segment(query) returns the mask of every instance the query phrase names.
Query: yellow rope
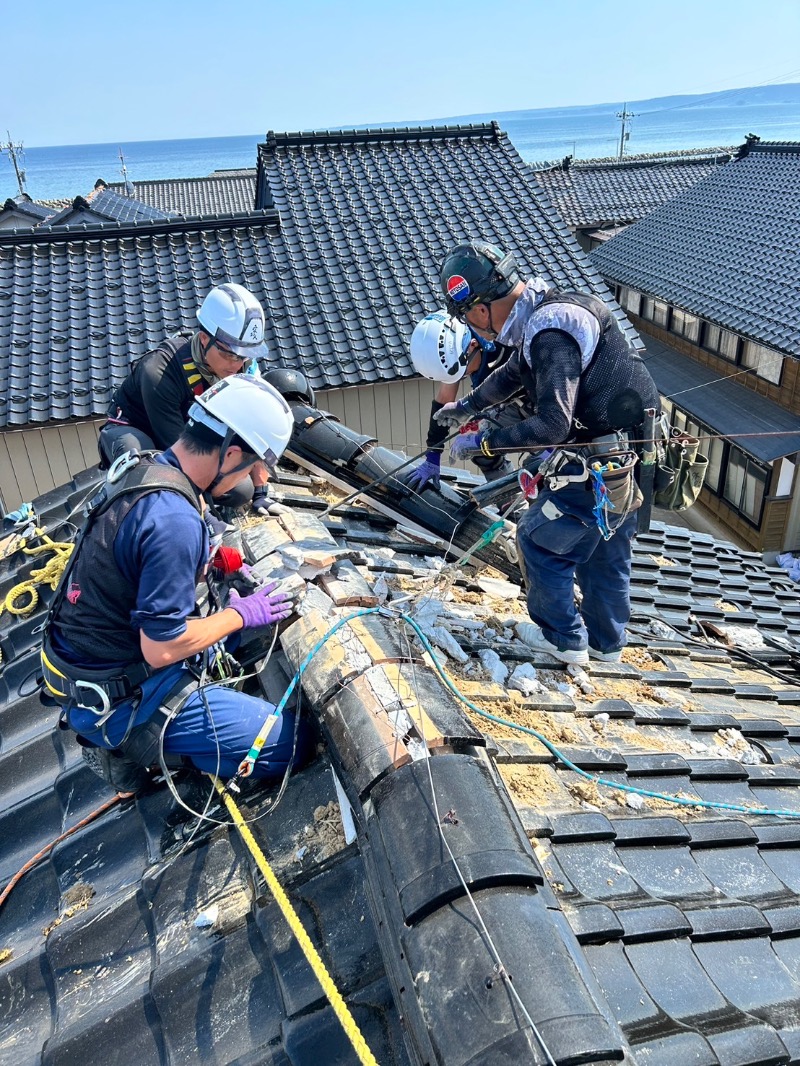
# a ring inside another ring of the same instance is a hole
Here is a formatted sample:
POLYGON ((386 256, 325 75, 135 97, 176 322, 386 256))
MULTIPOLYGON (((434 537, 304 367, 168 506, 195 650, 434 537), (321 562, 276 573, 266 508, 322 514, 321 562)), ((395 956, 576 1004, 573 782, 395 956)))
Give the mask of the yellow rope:
POLYGON ((215 786, 227 808, 244 842, 255 860, 284 916, 337 1016, 361 1063, 365 1066, 378 1066, 377 1061, 370 1050, 365 1039, 301 922, 291 903, 232 798, 224 791, 224 787, 218 778, 213 778, 215 786))
POLYGON ((41 567, 32 570, 28 579, 13 586, 0 603, 0 616, 6 609, 11 615, 22 616, 30 614, 37 606, 39 599, 38 586, 46 585, 55 590, 72 553, 74 545, 68 542, 55 542, 41 529, 37 527, 32 534, 42 542, 34 547, 27 547, 25 537, 18 546, 24 554, 31 556, 52 552, 54 556, 41 567))

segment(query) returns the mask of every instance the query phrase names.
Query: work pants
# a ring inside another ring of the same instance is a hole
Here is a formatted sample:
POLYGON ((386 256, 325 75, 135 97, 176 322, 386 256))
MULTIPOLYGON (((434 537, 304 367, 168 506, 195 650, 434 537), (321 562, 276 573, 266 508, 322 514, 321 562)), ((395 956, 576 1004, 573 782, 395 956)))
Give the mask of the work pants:
POLYGON ((517 529, 517 543, 527 582, 527 605, 532 620, 539 625, 546 639, 561 650, 580 650, 589 646, 603 653, 617 651, 626 644, 626 626, 630 617, 630 595, 631 544, 637 527, 637 513, 616 517, 609 514, 609 525, 616 531, 609 541, 603 539, 593 514, 594 494, 584 483, 573 483, 556 492, 545 489, 521 517, 517 529), (580 612, 576 606, 574 591, 576 579, 583 596, 580 612))
MULTIPOLYGON (((164 736, 164 753, 186 757, 197 770, 218 774, 223 778, 232 778, 273 707, 265 701, 239 692, 231 686, 211 683, 201 691, 194 685, 177 716, 167 726, 164 736)), ((133 700, 121 703, 106 724, 105 735, 96 727, 96 717, 89 711, 75 707, 68 712, 68 723, 79 735, 98 747, 115 748, 121 741, 133 718, 134 727, 147 721, 157 708, 163 704, 181 681, 192 682, 192 675, 181 662, 159 671, 144 682, 140 701, 135 710, 133 700)), ((272 778, 283 775, 291 757, 295 720, 293 712, 284 712, 273 726, 253 771, 253 777, 272 778)), ((310 740, 307 726, 301 721, 295 765, 301 765, 309 755, 310 740)))

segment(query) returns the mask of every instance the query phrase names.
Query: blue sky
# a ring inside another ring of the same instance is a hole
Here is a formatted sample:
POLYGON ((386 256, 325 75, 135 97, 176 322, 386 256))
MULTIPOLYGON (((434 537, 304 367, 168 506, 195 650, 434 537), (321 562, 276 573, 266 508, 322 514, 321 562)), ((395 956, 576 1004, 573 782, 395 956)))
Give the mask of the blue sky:
POLYGON ((3 17, 3 96, 0 127, 30 146, 264 133, 268 129, 320 128, 637 99, 758 84, 795 72, 784 80, 800 81, 800 3, 796 0, 558 0, 410 0, 382 5, 371 0, 283 2, 244 0, 222 5, 218 0, 139 0, 135 3, 79 6, 53 0, 32 0, 32 5, 10 4, 3 17))

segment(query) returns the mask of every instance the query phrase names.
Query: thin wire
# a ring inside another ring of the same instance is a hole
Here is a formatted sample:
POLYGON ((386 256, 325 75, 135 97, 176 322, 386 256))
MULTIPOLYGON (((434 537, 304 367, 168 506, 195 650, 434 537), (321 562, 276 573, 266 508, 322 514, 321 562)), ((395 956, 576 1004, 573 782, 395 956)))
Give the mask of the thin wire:
POLYGON ((416 664, 408 635, 404 627, 400 628, 405 639, 412 676, 412 682, 417 704, 420 710, 420 719, 417 725, 425 751, 424 760, 426 764, 436 825, 440 839, 447 851, 465 894, 473 910, 482 933, 494 959, 498 974, 530 1026, 546 1057, 548 1066, 556 1066, 552 1053, 517 991, 501 957, 473 895, 467 883, 454 853, 444 832, 431 766, 432 757, 429 752, 425 735, 422 708, 419 698, 419 689, 416 672, 416 664))

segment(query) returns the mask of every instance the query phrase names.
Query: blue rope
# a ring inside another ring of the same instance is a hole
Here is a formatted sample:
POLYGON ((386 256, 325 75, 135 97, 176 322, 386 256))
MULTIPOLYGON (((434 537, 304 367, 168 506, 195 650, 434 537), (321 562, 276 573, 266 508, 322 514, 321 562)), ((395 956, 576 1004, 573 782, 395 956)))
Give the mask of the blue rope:
POLYGON ((608 508, 615 509, 614 504, 608 499, 608 490, 603 477, 604 473, 609 470, 608 464, 594 463, 589 472, 593 480, 594 502, 593 512, 597 525, 604 540, 609 540, 615 531, 610 528, 608 521, 608 508))
POLYGON ((542 734, 533 729, 496 716, 478 707, 463 695, 444 671, 428 639, 414 620, 407 615, 401 614, 402 618, 411 625, 426 650, 431 657, 437 672, 445 684, 465 705, 482 718, 534 737, 562 764, 584 779, 606 787, 634 794, 666 801, 681 806, 723 810, 741 813, 793 818, 800 818, 800 811, 759 808, 721 802, 687 798, 661 793, 614 781, 588 773, 576 765, 542 734))
POLYGON ((737 804, 682 797, 646 789, 591 774, 577 766, 557 747, 538 731, 492 714, 472 703, 457 687, 445 672, 430 642, 414 619, 402 612, 396 612, 388 608, 373 607, 356 611, 338 621, 324 634, 307 655, 292 678, 274 713, 278 715, 282 712, 297 684, 317 653, 338 630, 356 618, 378 613, 389 614, 400 618, 411 626, 429 655, 438 674, 445 685, 456 697, 481 718, 533 737, 537 740, 564 766, 585 780, 616 790, 668 802, 680 806, 729 811, 739 813, 791 818, 800 818, 800 811, 785 809, 773 809, 753 807, 737 804))

